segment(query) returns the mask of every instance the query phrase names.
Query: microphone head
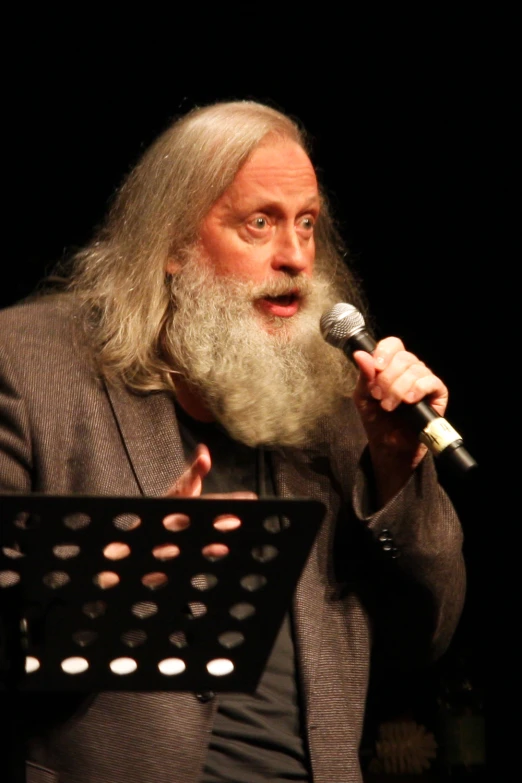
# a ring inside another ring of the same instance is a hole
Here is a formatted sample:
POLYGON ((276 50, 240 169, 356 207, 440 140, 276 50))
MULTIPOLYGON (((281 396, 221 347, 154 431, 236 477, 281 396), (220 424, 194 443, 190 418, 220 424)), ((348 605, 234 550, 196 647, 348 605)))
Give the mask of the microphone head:
POLYGON ((339 303, 323 314, 320 320, 320 327, 321 333, 325 340, 336 347, 340 346, 344 341, 365 329, 365 324, 363 316, 353 305, 346 303, 339 303))

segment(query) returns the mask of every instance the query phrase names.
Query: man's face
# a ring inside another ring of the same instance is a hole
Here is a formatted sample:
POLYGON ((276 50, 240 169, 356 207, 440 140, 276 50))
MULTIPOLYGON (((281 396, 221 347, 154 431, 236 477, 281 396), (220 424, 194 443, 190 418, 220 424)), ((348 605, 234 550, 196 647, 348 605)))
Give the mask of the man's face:
POLYGON ((262 313, 288 319, 299 311, 301 300, 298 287, 289 278, 312 277, 315 255, 314 228, 320 209, 317 181, 311 162, 302 148, 292 140, 271 140, 258 147, 238 173, 231 185, 213 206, 203 221, 200 236, 200 244, 204 257, 210 260, 216 275, 268 286, 275 284, 274 293, 285 295, 263 296, 255 301, 255 307, 262 313), (277 289, 278 281, 283 286, 277 289))
POLYGON ((165 350, 176 373, 203 402, 204 408, 236 439, 253 447, 261 443, 291 446, 303 445, 324 415, 331 415, 350 386, 351 365, 340 351, 326 344, 319 330, 320 316, 342 297, 334 285, 334 273, 314 269, 315 254, 314 227, 321 207, 314 170, 302 147, 289 140, 277 140, 258 147, 202 222, 199 241, 186 251, 182 266, 173 261, 166 269, 172 274, 172 317, 165 330, 165 350))

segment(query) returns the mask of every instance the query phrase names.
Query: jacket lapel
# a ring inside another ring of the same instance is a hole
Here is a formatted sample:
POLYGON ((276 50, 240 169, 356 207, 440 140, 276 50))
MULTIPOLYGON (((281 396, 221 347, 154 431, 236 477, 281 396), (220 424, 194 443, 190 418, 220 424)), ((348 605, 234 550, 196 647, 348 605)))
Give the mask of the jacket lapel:
POLYGON ((296 643, 299 648, 303 679, 308 688, 312 688, 320 653, 321 631, 325 601, 325 593, 328 589, 327 574, 329 573, 331 517, 338 511, 331 495, 330 482, 328 476, 315 468, 312 456, 307 458, 302 451, 295 459, 290 455, 274 454, 274 461, 277 491, 283 497, 313 498, 324 503, 327 508, 326 514, 301 575, 296 588, 293 605, 296 634, 296 643))
MULTIPOLYGON (((273 456, 277 491, 281 497, 313 498, 323 502, 328 510, 297 585, 294 598, 294 618, 296 629, 296 642, 300 651, 304 678, 311 687, 319 656, 325 594, 328 588, 327 576, 329 572, 331 517, 337 513, 337 506, 332 497, 329 477, 314 467, 313 459, 300 452, 295 455, 275 452, 273 456)), ((181 474, 186 466, 172 397, 166 392, 139 395, 129 390, 122 384, 108 386, 107 391, 124 445, 141 491, 144 495, 161 496, 181 474)))
POLYGON ((120 433, 141 492, 149 496, 162 496, 183 471, 185 466, 183 453, 172 396, 166 392, 157 392, 145 394, 138 394, 129 390, 124 384, 107 385, 107 392, 120 433))

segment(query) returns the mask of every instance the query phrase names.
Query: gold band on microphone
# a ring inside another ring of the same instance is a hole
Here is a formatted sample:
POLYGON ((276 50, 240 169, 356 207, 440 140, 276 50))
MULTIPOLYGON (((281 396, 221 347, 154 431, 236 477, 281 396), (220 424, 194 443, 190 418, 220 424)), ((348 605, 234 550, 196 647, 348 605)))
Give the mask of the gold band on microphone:
POLYGON ((458 432, 444 418, 440 417, 430 421, 420 434, 418 439, 423 443, 432 451, 436 454, 439 454, 449 445, 462 440, 458 432))

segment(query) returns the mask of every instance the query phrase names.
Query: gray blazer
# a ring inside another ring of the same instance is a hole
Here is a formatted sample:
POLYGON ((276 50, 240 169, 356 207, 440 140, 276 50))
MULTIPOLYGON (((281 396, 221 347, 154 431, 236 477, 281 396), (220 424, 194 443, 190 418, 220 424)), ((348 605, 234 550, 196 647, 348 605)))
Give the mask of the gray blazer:
MULTIPOLYGON (((367 502, 370 471, 366 467, 365 436, 353 404, 348 400, 344 415, 334 422, 325 422, 321 435, 308 449, 282 451, 274 456, 277 490, 282 497, 315 497, 327 505, 327 515, 297 587, 293 603, 297 658, 303 692, 306 730, 315 783, 348 783, 362 781, 357 754, 361 735, 371 650, 391 665, 416 665, 445 651, 461 614, 464 590, 461 529, 453 507, 438 483, 431 457, 426 458, 405 487, 385 508, 372 515, 367 502)), ((184 460, 172 397, 167 393, 135 394, 122 385, 107 386, 95 373, 87 355, 74 337, 74 310, 59 299, 44 299, 0 312, 0 491, 161 496, 183 470, 184 460)), ((64 705, 59 718, 52 717, 61 699, 49 699, 43 704, 44 725, 31 728, 28 768, 28 783, 195 783, 199 780, 218 697, 206 702, 193 693, 105 692, 93 695, 82 704, 64 705)))

